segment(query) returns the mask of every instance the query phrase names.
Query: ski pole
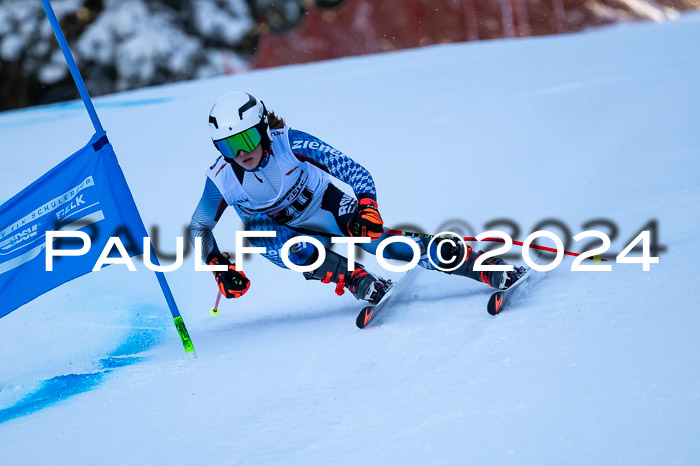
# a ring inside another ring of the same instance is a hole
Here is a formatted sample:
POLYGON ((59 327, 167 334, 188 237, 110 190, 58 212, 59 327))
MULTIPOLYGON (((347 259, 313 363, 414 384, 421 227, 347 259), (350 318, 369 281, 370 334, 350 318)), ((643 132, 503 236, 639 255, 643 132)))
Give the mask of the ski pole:
MULTIPOLYGON (((217 290, 217 295, 214 307, 210 309, 210 314, 216 318, 219 314, 219 310, 218 308, 222 294, 220 290, 218 288, 217 290)), ((227 260, 231 258, 228 252, 221 253, 227 260)))
MULTIPOLYGON (((438 238, 439 239, 453 239, 449 236, 439 236, 434 235, 403 231, 402 230, 386 229, 387 233, 395 235, 428 239, 438 238)), ((463 237, 463 241, 484 241, 505 243, 505 240, 501 238, 485 238, 481 240, 478 240, 474 237, 463 237)), ((557 249, 533 244, 530 244, 529 248, 557 253, 557 249)), ((598 255, 596 256, 587 258, 597 263, 601 261, 607 261, 598 255)), ((578 256, 581 254, 568 251, 564 251, 564 254, 572 256, 578 256)), ((523 246, 525 243, 518 241, 513 241, 513 245, 523 246)))

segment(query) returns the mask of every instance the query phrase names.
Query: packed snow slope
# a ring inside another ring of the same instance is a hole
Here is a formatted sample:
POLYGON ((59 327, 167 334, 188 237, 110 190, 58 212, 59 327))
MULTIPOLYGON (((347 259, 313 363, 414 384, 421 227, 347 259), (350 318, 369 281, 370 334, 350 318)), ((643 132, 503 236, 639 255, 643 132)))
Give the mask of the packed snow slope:
MULTIPOLYGON (((697 264, 699 255, 700 15, 670 23, 627 26, 568 36, 441 46, 278 69, 141 90, 96 99, 96 105, 147 226, 157 225, 161 250, 172 254, 205 185, 204 171, 217 156, 208 136, 207 113, 217 97, 234 90, 251 91, 295 127, 323 138, 367 167, 377 183, 381 213, 388 227, 411 223, 429 233, 457 218, 479 233, 495 219, 510 219, 521 228, 515 239, 521 240, 543 219, 557 219, 575 234, 590 228, 612 233, 609 225, 584 226, 593 219, 607 219, 619 229, 611 247, 613 272, 572 272, 568 256, 509 311, 493 318, 484 311, 490 290, 478 282, 420 269, 408 290, 396 296, 381 325, 360 331, 353 324, 360 305, 350 296, 335 297, 333 288, 279 268, 258 257, 248 258, 244 267, 253 284, 245 298, 222 303, 220 318, 209 316, 217 291, 210 273, 195 272, 191 253, 180 270, 167 275, 200 358, 186 358, 153 275, 139 262, 135 274, 115 265, 56 289, 0 320, 0 461, 3 465, 244 464, 698 464, 700 460, 700 360, 697 264), (640 264, 615 264, 614 258, 649 220, 657 220, 660 262, 644 273, 640 264)), ((77 102, 0 114, 0 200, 5 201, 88 141, 92 133, 85 111, 77 102)), ((240 220, 228 211, 215 231, 221 248, 232 250, 240 220)), ((386 276, 373 258, 365 254, 360 261, 386 276)), ((562 236, 557 226, 543 227, 562 236)))

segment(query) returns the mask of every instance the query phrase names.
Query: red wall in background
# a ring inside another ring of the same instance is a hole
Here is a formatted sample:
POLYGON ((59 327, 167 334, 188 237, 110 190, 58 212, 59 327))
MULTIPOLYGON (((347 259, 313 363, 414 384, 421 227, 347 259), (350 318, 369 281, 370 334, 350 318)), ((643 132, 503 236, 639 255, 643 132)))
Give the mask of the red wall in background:
POLYGON ((581 1, 563 0, 348 0, 340 6, 330 9, 310 8, 299 26, 288 33, 279 35, 268 33, 262 35, 252 67, 260 68, 322 60, 339 57, 382 52, 441 43, 570 32, 604 22, 587 13, 581 1))

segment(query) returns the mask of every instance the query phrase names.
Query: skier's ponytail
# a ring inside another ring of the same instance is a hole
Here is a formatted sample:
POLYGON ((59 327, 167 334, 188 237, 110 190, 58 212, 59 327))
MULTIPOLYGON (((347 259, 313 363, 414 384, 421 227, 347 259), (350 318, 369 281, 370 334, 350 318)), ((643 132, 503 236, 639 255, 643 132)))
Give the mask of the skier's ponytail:
POLYGON ((283 118, 278 117, 274 112, 275 111, 270 111, 268 114, 268 120, 269 128, 272 129, 281 129, 285 126, 285 122, 283 118))

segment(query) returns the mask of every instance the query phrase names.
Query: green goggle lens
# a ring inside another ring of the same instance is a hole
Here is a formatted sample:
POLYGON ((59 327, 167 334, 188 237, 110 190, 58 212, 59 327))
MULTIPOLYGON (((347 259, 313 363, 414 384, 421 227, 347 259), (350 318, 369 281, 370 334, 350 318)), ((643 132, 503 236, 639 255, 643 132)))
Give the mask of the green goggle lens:
POLYGON ((224 139, 216 141, 214 143, 220 152, 227 158, 236 158, 239 152, 240 151, 251 152, 259 146, 262 138, 258 130, 254 127, 247 130, 224 139))

